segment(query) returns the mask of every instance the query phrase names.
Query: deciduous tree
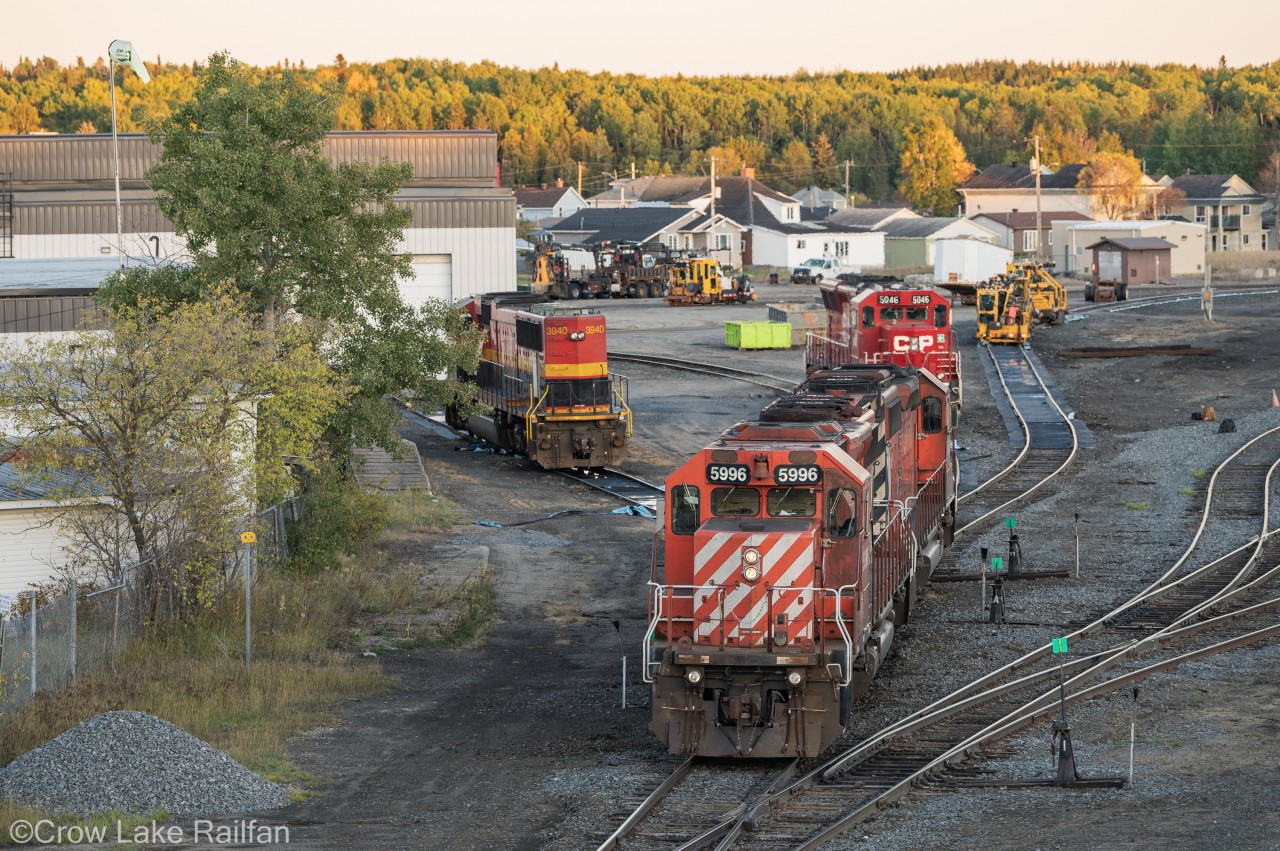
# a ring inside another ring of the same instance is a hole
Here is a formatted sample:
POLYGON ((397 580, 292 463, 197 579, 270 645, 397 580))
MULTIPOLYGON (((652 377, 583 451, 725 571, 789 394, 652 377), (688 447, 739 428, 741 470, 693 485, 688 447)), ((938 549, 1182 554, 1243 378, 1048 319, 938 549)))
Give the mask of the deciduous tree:
POLYGON ((927 215, 948 215, 953 213, 958 201, 957 186, 973 174, 975 167, 967 158, 963 147, 952 131, 939 118, 932 118, 907 130, 904 134, 900 151, 900 171, 903 177, 898 187, 903 196, 917 212, 927 215))
POLYGON ((285 461, 306 464, 313 458, 323 431, 352 389, 315 349, 312 324, 302 319, 268 325, 246 308, 246 297, 225 286, 198 301, 176 304, 146 301, 107 310, 106 333, 91 329, 25 346, 10 344, 2 354, 8 366, 0 375, 0 402, 23 437, 11 451, 13 463, 60 505, 51 518, 67 532, 72 567, 112 585, 126 579, 126 566, 140 560, 137 577, 148 619, 185 616, 204 604, 222 587, 233 530, 242 526, 257 505, 280 499, 292 485, 285 461))
POLYGON ((1140 210, 1142 198, 1143 174, 1139 162, 1131 154, 1102 151, 1094 156, 1080 174, 1076 186, 1090 195, 1091 204, 1096 212, 1105 219, 1122 219, 1140 210))

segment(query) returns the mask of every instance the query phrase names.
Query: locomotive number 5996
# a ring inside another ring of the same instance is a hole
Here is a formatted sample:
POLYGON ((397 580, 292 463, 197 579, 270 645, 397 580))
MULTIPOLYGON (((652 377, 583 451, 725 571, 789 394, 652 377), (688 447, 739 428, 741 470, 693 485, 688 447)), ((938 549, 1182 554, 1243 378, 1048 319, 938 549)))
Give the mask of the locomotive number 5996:
POLYGON ((821 467, 817 465, 778 465, 774 471, 774 479, 777 484, 784 485, 797 485, 818 484, 821 479, 821 467))
POLYGON ((707 480, 713 483, 736 484, 748 484, 750 477, 750 470, 747 465, 731 464, 709 464, 707 468, 707 480))

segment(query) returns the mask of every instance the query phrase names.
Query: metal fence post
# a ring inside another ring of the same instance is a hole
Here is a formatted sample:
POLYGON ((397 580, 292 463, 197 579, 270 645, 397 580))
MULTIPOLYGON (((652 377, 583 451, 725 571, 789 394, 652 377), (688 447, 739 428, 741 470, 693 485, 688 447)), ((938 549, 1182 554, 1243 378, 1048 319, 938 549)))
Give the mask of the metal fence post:
POLYGON ((70 584, 70 642, 71 680, 75 679, 77 675, 77 651, 78 617, 77 609, 78 601, 78 583, 73 580, 70 584))
POLYGON ((30 651, 29 692, 33 701, 37 690, 37 606, 38 596, 36 591, 31 591, 30 618, 30 651))

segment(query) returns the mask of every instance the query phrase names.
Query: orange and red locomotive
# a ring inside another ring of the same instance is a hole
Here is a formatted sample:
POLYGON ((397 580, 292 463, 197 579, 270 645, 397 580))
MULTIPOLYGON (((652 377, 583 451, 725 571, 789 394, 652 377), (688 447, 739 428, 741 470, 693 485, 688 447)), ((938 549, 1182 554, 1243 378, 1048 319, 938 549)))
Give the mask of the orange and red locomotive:
POLYGON ((948 296, 935 289, 907 284, 898 279, 881 276, 850 276, 850 280, 838 280, 819 284, 828 316, 828 328, 824 335, 810 334, 806 350, 806 364, 809 370, 829 368, 852 362, 890 364, 927 370, 951 387, 958 398, 960 382, 960 360, 951 321, 951 306, 948 296))
POLYGON ((604 317, 591 308, 555 305, 544 296, 525 293, 495 293, 473 297, 462 305, 471 319, 486 332, 476 373, 459 375, 476 386, 476 410, 465 417, 455 406, 446 409, 446 420, 453 428, 464 429, 487 442, 524 455, 547 469, 603 467, 618 464, 625 458, 632 425, 625 378, 609 372, 604 317))
POLYGON ((932 372, 885 364, 854 364, 814 371, 794 394, 770 403, 755 421, 738 423, 668 477, 665 528, 655 552, 646 637, 644 678, 653 685, 651 728, 674 753, 738 757, 812 756, 821 753, 849 722, 852 702, 868 685, 887 654, 895 630, 907 620, 917 588, 935 568, 953 529, 957 481, 951 438, 953 409, 948 385, 932 372))

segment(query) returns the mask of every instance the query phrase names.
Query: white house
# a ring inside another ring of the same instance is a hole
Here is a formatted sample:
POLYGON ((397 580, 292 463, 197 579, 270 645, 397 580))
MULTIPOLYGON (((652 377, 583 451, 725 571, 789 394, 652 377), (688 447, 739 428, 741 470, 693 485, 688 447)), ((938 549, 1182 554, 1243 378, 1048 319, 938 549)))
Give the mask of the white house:
POLYGON ((873 231, 851 231, 823 226, 817 223, 799 223, 788 225, 775 222, 767 225, 757 222, 752 231, 752 255, 755 265, 792 268, 811 258, 835 258, 847 271, 854 272, 885 265, 885 234, 873 231))
POLYGON ((517 188, 513 190, 518 218, 541 225, 548 220, 559 220, 589 206, 584 198, 572 187, 565 187, 558 181, 556 187, 526 188, 517 188))

